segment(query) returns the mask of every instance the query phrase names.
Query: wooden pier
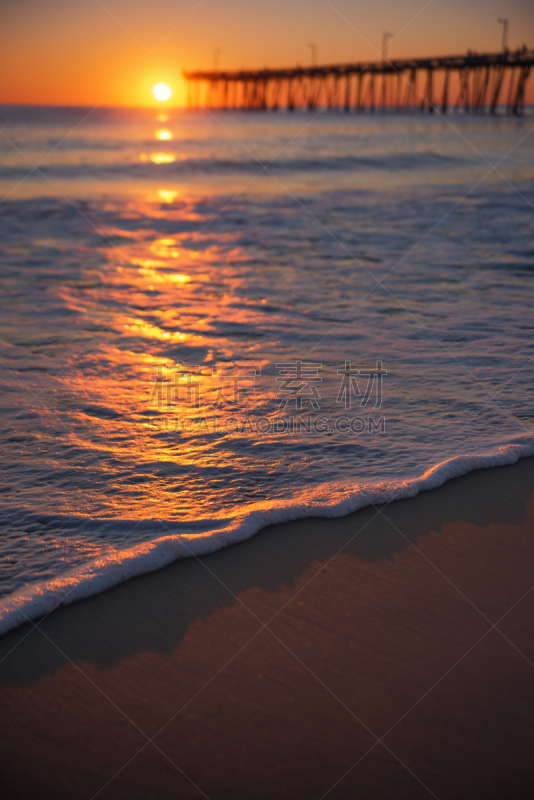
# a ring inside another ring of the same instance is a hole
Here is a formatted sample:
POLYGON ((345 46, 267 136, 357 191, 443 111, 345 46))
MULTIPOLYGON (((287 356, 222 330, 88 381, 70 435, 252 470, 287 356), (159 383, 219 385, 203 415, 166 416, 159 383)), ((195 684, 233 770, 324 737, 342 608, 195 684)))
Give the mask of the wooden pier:
POLYGON ((187 82, 189 107, 262 111, 284 109, 291 111, 299 109, 312 111, 322 109, 342 110, 346 112, 414 112, 503 113, 521 116, 525 107, 525 89, 534 60, 534 51, 525 47, 520 50, 489 54, 470 53, 466 55, 423 59, 401 59, 389 61, 278 69, 265 69, 257 71, 197 71, 184 73, 187 82))

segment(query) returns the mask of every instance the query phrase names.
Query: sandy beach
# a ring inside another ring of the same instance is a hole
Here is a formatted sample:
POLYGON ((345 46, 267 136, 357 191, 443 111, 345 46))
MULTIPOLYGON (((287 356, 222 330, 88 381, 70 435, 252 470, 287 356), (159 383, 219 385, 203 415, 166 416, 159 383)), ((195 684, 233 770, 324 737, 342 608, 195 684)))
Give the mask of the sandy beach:
POLYGON ((533 712, 532 575, 534 500, 534 458, 510 466, 475 472, 419 496, 334 520, 310 519, 268 528, 249 541, 203 558, 182 561, 55 612, 36 625, 22 626, 0 640, 2 797, 10 798, 367 798, 526 798, 531 796, 533 712))

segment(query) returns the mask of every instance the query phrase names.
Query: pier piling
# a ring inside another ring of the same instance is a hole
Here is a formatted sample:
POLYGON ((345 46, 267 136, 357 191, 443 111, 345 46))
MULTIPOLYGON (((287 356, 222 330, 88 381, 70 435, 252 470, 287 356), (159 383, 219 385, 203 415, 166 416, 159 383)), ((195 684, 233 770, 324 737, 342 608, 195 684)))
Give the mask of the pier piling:
POLYGON ((501 109, 506 114, 521 115, 524 111, 526 86, 534 61, 534 51, 524 47, 520 50, 488 54, 469 53, 461 56, 342 64, 304 68, 227 71, 196 71, 183 73, 187 81, 189 106, 257 111, 276 110, 283 107, 291 111, 302 109, 312 111, 322 108, 347 112, 401 111, 429 113, 447 113, 451 108, 458 112, 495 114, 501 109))

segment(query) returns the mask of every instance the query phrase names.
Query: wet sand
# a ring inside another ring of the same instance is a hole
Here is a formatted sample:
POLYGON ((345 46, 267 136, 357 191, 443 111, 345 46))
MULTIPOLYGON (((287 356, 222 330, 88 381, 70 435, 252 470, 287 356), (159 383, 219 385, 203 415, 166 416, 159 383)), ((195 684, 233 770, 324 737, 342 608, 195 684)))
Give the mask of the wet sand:
POLYGON ((0 790, 3 798, 197 798, 247 800, 258 798, 330 798, 470 800, 531 797, 533 779, 531 743, 534 732, 534 644, 532 632, 534 569, 534 458, 510 466, 476 472, 419 496, 333 520, 311 519, 269 527, 251 540, 203 558, 182 561, 55 612, 36 625, 26 625, 0 638, 0 790))

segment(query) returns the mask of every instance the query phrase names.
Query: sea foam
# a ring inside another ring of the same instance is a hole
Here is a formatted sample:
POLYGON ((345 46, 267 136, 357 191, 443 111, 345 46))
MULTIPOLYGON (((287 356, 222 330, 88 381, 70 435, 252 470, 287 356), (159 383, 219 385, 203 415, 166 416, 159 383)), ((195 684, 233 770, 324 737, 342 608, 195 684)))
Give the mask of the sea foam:
POLYGON ((334 518, 346 515, 370 505, 390 503, 396 500, 413 497, 420 492, 436 488, 448 481, 478 469, 513 464, 520 458, 534 455, 534 437, 524 436, 486 452, 456 456, 436 465, 418 477, 409 479, 360 484, 344 481, 327 484, 302 492, 287 500, 249 506, 219 527, 206 532, 172 534, 95 559, 54 579, 27 585, 0 601, 0 634, 49 614, 58 607, 102 592, 133 577, 160 569, 178 559, 202 556, 250 538, 269 525, 310 517, 334 518))

